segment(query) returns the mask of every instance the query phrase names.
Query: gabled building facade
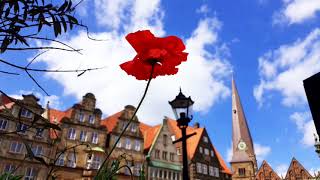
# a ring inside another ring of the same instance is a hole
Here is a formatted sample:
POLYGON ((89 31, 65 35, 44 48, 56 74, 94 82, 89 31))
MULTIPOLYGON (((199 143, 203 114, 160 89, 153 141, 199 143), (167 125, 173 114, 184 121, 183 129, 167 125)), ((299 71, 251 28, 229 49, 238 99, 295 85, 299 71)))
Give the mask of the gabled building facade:
POLYGON ((314 178, 312 176, 295 158, 293 158, 287 171, 285 178, 285 180, 306 180, 314 178))
POLYGON ((49 138, 49 130, 48 128, 49 120, 42 117, 41 115, 44 111, 40 104, 38 104, 39 99, 32 94, 24 95, 22 100, 12 99, 11 100, 4 95, 0 95, 2 104, 0 104, 0 170, 0 174, 5 173, 11 173, 15 175, 22 175, 24 179, 39 179, 47 176, 48 171, 47 166, 36 159, 27 151, 31 149, 33 156, 42 158, 47 164, 51 161, 46 157, 50 157, 52 153, 52 149, 51 142, 49 138))
POLYGON ((232 79, 232 147, 233 151, 231 162, 230 162, 232 170, 233 176, 232 174, 232 179, 250 180, 255 178, 255 175, 257 171, 257 162, 254 150, 252 138, 250 132, 244 112, 237 89, 235 83, 234 79, 232 79))
POLYGON ((57 139, 59 142, 55 148, 57 152, 52 156, 55 160, 54 175, 60 179, 73 179, 92 178, 100 167, 101 164, 105 157, 106 137, 107 139, 106 127, 100 124, 102 113, 100 109, 96 108, 96 101, 95 96, 91 93, 87 93, 83 98, 81 102, 73 105, 74 106, 65 111, 60 111, 47 107, 45 116, 49 117, 51 122, 59 125, 61 128, 61 132, 51 132, 52 139, 57 139))
POLYGON ((165 179, 172 180, 182 180, 182 164, 180 158, 177 153, 177 149, 173 143, 173 137, 176 135, 170 131, 168 123, 167 118, 164 118, 162 124, 152 127, 151 127, 144 132, 144 150, 146 157, 146 173, 147 171, 146 179, 149 180, 165 179))
MULTIPOLYGON (((142 123, 140 123, 136 115, 133 120, 130 124, 128 128, 121 138, 115 149, 111 155, 110 161, 114 160, 121 156, 125 156, 127 161, 121 161, 121 166, 126 163, 130 167, 134 177, 137 178, 139 177, 145 161, 145 157, 143 152, 144 150, 144 141, 142 132, 140 128, 148 128, 142 123)), ((101 121, 101 124, 107 127, 108 131, 108 137, 107 152, 109 152, 111 148, 119 137, 120 134, 129 121, 135 111, 135 107, 131 106, 132 105, 127 105, 123 110, 113 115, 112 115, 101 121)), ((128 179, 130 175, 128 168, 124 168, 119 170, 117 175, 117 179, 128 179)))
POLYGON ((264 160, 261 165, 257 173, 256 174, 256 178, 254 179, 259 180, 281 180, 281 179, 278 175, 265 160, 264 160))
MULTIPOLYGON (((231 172, 225 164, 221 156, 216 150, 212 144, 212 143, 205 128, 200 128, 197 122, 194 127, 187 127, 187 134, 197 133, 195 135, 187 139, 187 154, 189 162, 188 161, 189 167, 189 175, 190 179, 197 180, 225 179, 231 179, 231 172)), ((181 136, 181 132, 177 125, 176 121, 168 118, 168 122, 170 131, 175 135, 173 139, 179 139, 181 136)), ((181 143, 175 143, 178 150, 178 156, 179 154, 182 161, 181 152, 182 152, 181 147, 181 143)))

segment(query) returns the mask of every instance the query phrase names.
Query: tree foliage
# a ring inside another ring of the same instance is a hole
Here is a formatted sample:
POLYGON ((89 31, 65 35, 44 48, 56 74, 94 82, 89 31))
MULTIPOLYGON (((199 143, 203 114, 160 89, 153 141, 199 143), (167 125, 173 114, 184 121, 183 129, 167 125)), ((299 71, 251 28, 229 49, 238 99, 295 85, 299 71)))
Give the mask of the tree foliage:
POLYGON ((46 39, 40 37, 40 33, 43 27, 48 27, 52 29, 55 37, 59 36, 62 32, 63 29, 66 33, 68 29, 72 29, 75 25, 79 25, 78 20, 74 14, 75 9, 77 5, 73 5, 72 0, 57 1, 39 0, 2 0, 0 3, 0 38, 1 46, 0 52, 3 53, 7 50, 15 50, 13 49, 21 50, 21 48, 14 48, 10 45, 16 45, 19 43, 28 47, 30 47, 29 41, 32 39, 46 39), (56 2, 55 4, 52 2, 56 2))

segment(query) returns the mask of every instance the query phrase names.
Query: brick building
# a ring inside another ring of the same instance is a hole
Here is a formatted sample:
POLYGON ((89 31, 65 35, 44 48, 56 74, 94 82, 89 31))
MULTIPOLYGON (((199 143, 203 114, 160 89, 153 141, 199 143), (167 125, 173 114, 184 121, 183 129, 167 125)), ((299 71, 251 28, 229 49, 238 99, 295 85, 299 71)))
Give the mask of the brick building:
POLYGON ((0 95, 1 102, 0 109, 0 147, 0 170, 1 174, 5 172, 24 176, 25 179, 40 179, 47 176, 48 170, 44 164, 34 158, 33 156, 40 158, 42 158, 47 165, 51 160, 46 157, 50 157, 53 153, 49 133, 48 124, 50 124, 48 119, 43 118, 41 115, 44 111, 40 104, 38 104, 39 99, 30 93, 29 95, 23 95, 23 100, 9 99, 4 95, 0 95), (28 148, 32 153, 28 152, 28 148))
POLYGON ((96 101, 95 96, 91 93, 87 93, 83 98, 81 102, 73 105, 73 106, 65 111, 56 110, 48 107, 45 115, 50 118, 50 122, 57 124, 61 127, 61 131, 57 132, 51 132, 51 138, 60 140, 55 147, 56 152, 53 156, 56 165, 53 170, 53 173, 60 179, 73 179, 92 178, 95 174, 97 169, 99 169, 101 164, 105 157, 106 137, 107 139, 106 127, 100 124, 102 113, 102 111, 96 107, 96 101))

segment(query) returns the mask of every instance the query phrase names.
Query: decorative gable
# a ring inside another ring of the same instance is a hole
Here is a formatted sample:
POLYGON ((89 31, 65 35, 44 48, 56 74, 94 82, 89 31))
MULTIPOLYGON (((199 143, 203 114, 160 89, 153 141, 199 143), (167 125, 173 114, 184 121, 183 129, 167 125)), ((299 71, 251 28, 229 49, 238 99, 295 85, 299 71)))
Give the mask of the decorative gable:
POLYGON ((308 171, 299 163, 299 161, 294 158, 293 158, 290 165, 285 178, 287 180, 295 179, 293 180, 304 179, 308 179, 312 178, 312 177, 308 171))
POLYGON ((260 167, 256 175, 256 180, 281 180, 281 179, 277 174, 266 161, 263 161, 263 162, 260 167))

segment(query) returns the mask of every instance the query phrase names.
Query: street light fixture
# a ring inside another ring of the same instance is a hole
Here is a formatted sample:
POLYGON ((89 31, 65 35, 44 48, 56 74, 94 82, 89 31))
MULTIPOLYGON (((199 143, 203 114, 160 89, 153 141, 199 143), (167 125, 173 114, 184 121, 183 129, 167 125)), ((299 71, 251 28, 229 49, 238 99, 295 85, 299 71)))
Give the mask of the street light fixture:
POLYGON ((179 93, 174 100, 170 101, 169 102, 172 108, 174 113, 177 120, 177 125, 181 131, 182 137, 172 143, 175 143, 182 141, 182 146, 183 166, 183 180, 189 180, 188 169, 188 168, 187 147, 186 142, 188 138, 196 134, 197 133, 189 134, 191 135, 186 135, 186 127, 187 129, 189 123, 192 119, 193 118, 192 113, 192 106, 194 103, 194 101, 192 101, 190 96, 187 98, 181 91, 181 87, 179 93))

